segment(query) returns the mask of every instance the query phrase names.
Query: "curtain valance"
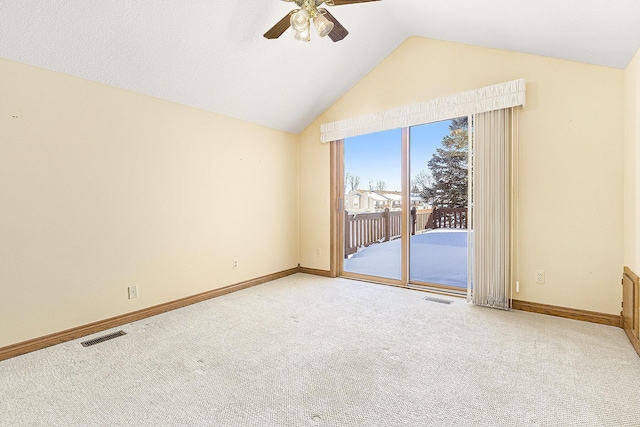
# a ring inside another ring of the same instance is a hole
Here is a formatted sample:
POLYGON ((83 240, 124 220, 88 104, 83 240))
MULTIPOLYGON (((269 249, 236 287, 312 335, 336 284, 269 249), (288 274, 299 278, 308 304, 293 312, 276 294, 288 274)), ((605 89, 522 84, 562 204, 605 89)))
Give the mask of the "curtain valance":
POLYGON ((321 142, 328 142, 354 136, 434 122, 484 112, 525 105, 525 83, 523 78, 439 98, 399 107, 384 111, 321 125, 321 142))

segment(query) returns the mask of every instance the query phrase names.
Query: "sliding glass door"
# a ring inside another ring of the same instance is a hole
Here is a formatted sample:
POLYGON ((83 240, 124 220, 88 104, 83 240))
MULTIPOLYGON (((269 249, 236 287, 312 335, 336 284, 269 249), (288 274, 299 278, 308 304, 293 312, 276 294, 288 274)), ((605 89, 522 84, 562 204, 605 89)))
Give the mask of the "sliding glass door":
POLYGON ((468 271, 467 265, 468 253, 467 247, 468 179, 469 172, 468 163, 468 130, 467 117, 410 127, 410 163, 412 214, 412 225, 409 250, 410 256, 409 279, 411 283, 449 287, 455 290, 466 290, 468 271))
POLYGON ((393 284, 443 287, 452 290, 466 291, 467 282, 467 240, 468 144, 467 117, 348 138, 342 141, 341 149, 343 171, 340 191, 340 237, 342 248, 340 274, 350 277, 378 280, 393 284))
POLYGON ((402 268, 401 231, 403 222, 401 181, 402 177, 402 144, 401 129, 387 131, 345 139, 343 144, 344 178, 344 210, 342 214, 344 235, 343 272, 361 276, 371 276, 400 281, 402 277, 402 268))

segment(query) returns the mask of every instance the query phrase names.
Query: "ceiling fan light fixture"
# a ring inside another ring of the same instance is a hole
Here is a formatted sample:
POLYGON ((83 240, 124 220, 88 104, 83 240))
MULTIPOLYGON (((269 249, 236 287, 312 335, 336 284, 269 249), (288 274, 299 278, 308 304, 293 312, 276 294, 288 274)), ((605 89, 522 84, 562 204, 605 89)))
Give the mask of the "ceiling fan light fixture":
POLYGON ((301 32, 308 29, 310 25, 310 18, 308 13, 305 9, 300 9, 291 15, 290 22, 293 29, 297 32, 301 32))
POLYGON ((320 11, 314 19, 314 25, 316 26, 318 33, 320 37, 324 37, 330 33, 333 30, 334 26, 333 22, 329 21, 324 15, 324 12, 320 11))
POLYGON ((300 31, 296 31, 296 33, 294 36, 295 39, 301 41, 305 42, 309 42, 310 40, 310 29, 308 25, 304 30, 300 31))
POLYGON ((278 39, 290 26, 295 32, 295 39, 308 42, 310 39, 310 26, 312 20, 320 37, 328 36, 334 43, 343 40, 349 33, 343 25, 327 10, 319 7, 323 4, 330 6, 334 6, 354 4, 382 0, 282 0, 288 2, 293 2, 300 8, 292 10, 279 21, 262 36, 268 39, 278 39))

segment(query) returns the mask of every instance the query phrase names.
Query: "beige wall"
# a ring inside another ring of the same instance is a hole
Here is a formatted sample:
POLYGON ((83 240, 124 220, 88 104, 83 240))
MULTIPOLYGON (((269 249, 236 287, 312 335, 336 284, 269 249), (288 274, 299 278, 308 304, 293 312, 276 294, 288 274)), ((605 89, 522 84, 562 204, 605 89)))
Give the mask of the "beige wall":
POLYGON ((640 228, 635 220, 640 190, 636 168, 639 158, 640 53, 625 71, 534 56, 411 37, 340 100, 298 136, 17 63, 0 59, 0 287, 0 347, 293 267, 299 262, 305 267, 329 270, 329 145, 319 143, 319 124, 523 77, 527 84, 527 106, 521 114, 520 260, 521 290, 516 299, 617 314, 620 302, 620 274, 623 261, 637 271, 640 267, 640 228), (545 269, 547 284, 534 285, 534 271, 545 269), (128 301, 126 289, 137 284, 140 296, 128 301), (626 195, 626 233, 623 238, 623 191, 626 195), (232 260, 238 258, 240 267, 233 271, 232 260), (621 170, 625 148, 626 176, 621 170))
POLYGON ((319 124, 374 112, 523 77, 527 86, 527 105, 520 117, 520 276, 521 290, 513 298, 529 301, 614 314, 619 314, 621 297, 620 281, 623 258, 623 99, 624 71, 517 53, 413 37, 407 40, 301 134, 300 159, 300 260, 303 267, 329 269, 329 145, 319 143, 319 124), (535 270, 546 270, 546 284, 534 284, 535 270), (316 255, 316 248, 323 248, 321 257, 316 255))
POLYGON ((0 59, 0 293, 0 347, 298 266, 298 258, 298 151, 297 136, 6 60, 0 59), (139 298, 127 300, 127 286, 138 285, 139 298), (239 259, 239 269, 232 270, 233 259, 239 259))
POLYGON ((640 273, 640 225, 638 218, 640 211, 640 120, 638 116, 640 112, 640 49, 634 57, 625 72, 625 140, 624 157, 625 173, 624 177, 625 189, 624 197, 625 201, 624 256, 624 264, 633 270, 636 274, 640 273))

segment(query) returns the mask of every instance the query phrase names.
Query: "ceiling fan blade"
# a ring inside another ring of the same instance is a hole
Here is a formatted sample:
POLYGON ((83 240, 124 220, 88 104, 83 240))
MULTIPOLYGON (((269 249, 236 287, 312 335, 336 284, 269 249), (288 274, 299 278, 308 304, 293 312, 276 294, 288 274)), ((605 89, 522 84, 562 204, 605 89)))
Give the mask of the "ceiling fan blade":
POLYGON ((333 29, 328 34, 332 41, 335 42, 339 41, 345 38, 349 33, 344 26, 342 26, 332 14, 325 9, 321 9, 327 19, 333 23, 334 25, 333 29))
POLYGON ((295 10, 289 13, 284 17, 263 35, 266 39, 276 39, 282 35, 290 26, 290 16, 297 11, 295 10))
POLYGON ((344 5, 361 3, 366 2, 377 1, 381 1, 379 0, 328 0, 324 3, 330 6, 344 5))

